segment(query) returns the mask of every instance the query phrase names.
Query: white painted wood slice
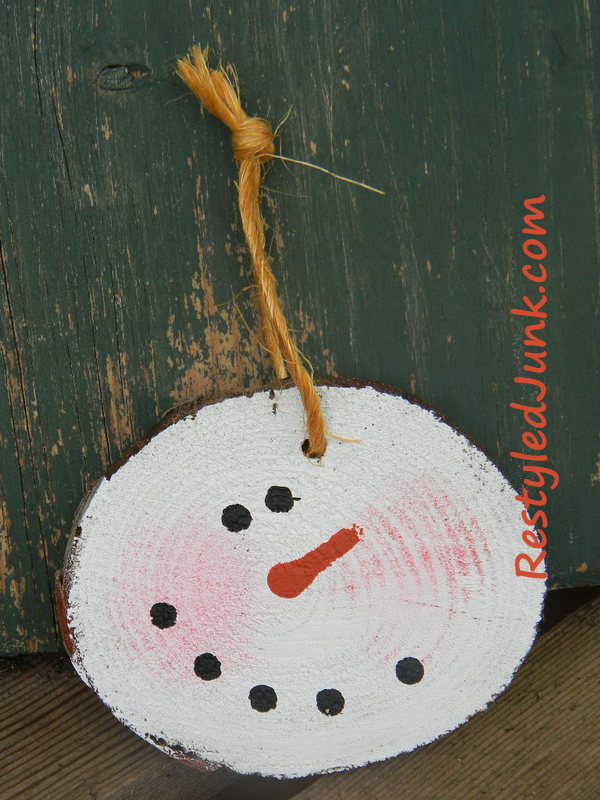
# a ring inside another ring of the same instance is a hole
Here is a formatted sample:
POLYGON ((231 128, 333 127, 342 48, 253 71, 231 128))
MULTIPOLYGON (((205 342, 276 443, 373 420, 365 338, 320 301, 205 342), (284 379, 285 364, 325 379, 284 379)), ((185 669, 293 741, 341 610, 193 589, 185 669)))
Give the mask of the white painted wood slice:
POLYGON ((461 724, 503 690, 533 642, 543 597, 544 581, 515 576, 514 560, 522 548, 521 504, 500 472, 478 449, 435 414, 397 394, 369 385, 329 385, 318 388, 330 431, 361 443, 332 440, 321 464, 308 460, 301 451, 304 430, 303 411, 296 388, 238 396, 207 405, 167 426, 98 485, 80 511, 66 560, 64 586, 68 638, 75 668, 123 723, 170 754, 226 765, 240 772, 292 777, 338 770, 387 758, 430 741, 461 724))

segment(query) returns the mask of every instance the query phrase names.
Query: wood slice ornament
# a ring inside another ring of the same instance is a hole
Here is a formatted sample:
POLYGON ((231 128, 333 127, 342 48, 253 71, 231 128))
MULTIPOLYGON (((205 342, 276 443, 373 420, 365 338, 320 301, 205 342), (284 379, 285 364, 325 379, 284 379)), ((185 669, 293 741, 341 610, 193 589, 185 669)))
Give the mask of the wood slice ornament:
MULTIPOLYGON (((247 393, 213 402, 195 401, 172 413, 98 484, 79 509, 57 589, 64 638, 76 670, 123 723, 163 751, 198 765, 224 765, 245 773, 291 777, 344 769, 395 756, 449 732, 488 704, 508 683, 533 642, 544 592, 543 582, 515 576, 514 562, 521 543, 522 507, 509 484, 483 453, 435 413, 389 387, 351 380, 311 384, 328 429, 343 432, 351 441, 331 439, 323 458, 310 458, 310 409, 303 385, 247 393)), ((264 323, 294 378, 294 369, 271 312, 263 310, 264 323)))

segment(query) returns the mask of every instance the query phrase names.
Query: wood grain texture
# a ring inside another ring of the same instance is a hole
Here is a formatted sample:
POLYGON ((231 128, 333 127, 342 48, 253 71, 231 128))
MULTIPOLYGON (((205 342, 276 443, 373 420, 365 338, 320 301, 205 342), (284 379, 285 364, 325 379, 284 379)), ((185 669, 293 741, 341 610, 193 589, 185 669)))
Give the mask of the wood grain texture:
POLYGON ((572 614, 539 639, 515 680, 503 695, 487 710, 450 735, 426 747, 389 761, 349 773, 318 778, 309 788, 297 794, 295 800, 361 800, 366 797, 388 800, 403 796, 418 800, 441 798, 469 800, 573 800, 596 800, 600 794, 600 775, 597 768, 597 754, 600 743, 600 726, 597 711, 597 700, 600 689, 597 665, 600 654, 600 600, 596 599, 572 614))
POLYGON ((521 273, 522 201, 546 193, 548 229, 549 453, 562 481, 550 498, 549 561, 554 586, 599 582, 598 451, 594 436, 599 385, 594 264, 598 255, 597 115, 593 91, 599 16, 588 0, 443 5, 429 0, 378 0, 362 6, 334 0, 292 5, 276 0, 213 4, 107 0, 92 5, 66 0, 36 5, 6 1, 0 9, 0 60, 6 77, 0 115, 1 358, 4 377, 0 389, 0 591, 4 600, 1 652, 54 650, 59 646, 52 599, 53 574, 60 564, 69 525, 80 497, 114 459, 175 403, 191 397, 261 385, 272 378, 267 360, 255 337, 261 329, 249 291, 237 298, 249 333, 231 299, 249 284, 249 265, 237 216, 231 146, 219 122, 201 113, 173 74, 174 61, 195 42, 208 43, 238 68, 247 110, 277 122, 293 107, 282 132, 284 152, 384 188, 383 199, 305 169, 272 165, 265 194, 269 246, 288 318, 318 375, 356 375, 391 383, 437 407, 481 445, 516 485, 522 476, 508 454, 518 444, 523 422, 508 404, 519 397, 512 383, 522 361, 521 327, 507 313, 526 289, 521 273))
MULTIPOLYGON (((197 785, 197 797, 210 797, 213 792, 227 784, 224 774, 207 773, 200 776, 193 770, 165 757, 157 750, 142 744, 118 724, 114 718, 61 662, 38 664, 34 669, 2 672, 2 693, 3 717, 6 723, 3 733, 2 793, 4 798, 45 797, 111 798, 116 784, 123 783, 119 790, 121 794, 144 779, 146 773, 166 770, 161 788, 170 783, 175 784, 180 792, 197 785), (44 728, 44 746, 22 747, 22 741, 29 731, 37 731, 37 737, 44 728), (69 737, 60 729, 68 717, 68 726, 77 734, 69 737), (98 772, 89 786, 93 762, 98 772)), ((157 787, 155 773, 148 785, 157 787)))
POLYGON ((17 670, 0 663, 0 711, 4 723, 0 735, 2 800, 42 797, 46 800, 285 800, 361 800, 366 797, 391 800, 403 795, 418 800, 539 800, 596 800, 600 792, 600 778, 596 766, 600 732, 596 709, 600 690, 596 667, 600 653, 600 601, 599 597, 574 611, 539 639, 514 683, 489 710, 439 742, 384 763, 342 774, 288 781, 236 775, 226 770, 203 774, 172 760, 124 729, 71 670, 65 658, 37 656, 32 667, 17 670))
MULTIPOLYGON (((3 800, 23 800, 41 796, 48 800, 152 800, 210 800, 225 792, 228 797, 253 797, 253 793, 270 799, 274 781, 241 777, 230 771, 202 772, 174 760, 141 740, 121 725, 91 691, 78 679, 65 659, 43 657, 31 666, 0 665, 0 702, 3 724, 0 740, 2 755, 0 774, 3 800)), ((290 781, 289 791, 308 785, 306 781, 290 781)))

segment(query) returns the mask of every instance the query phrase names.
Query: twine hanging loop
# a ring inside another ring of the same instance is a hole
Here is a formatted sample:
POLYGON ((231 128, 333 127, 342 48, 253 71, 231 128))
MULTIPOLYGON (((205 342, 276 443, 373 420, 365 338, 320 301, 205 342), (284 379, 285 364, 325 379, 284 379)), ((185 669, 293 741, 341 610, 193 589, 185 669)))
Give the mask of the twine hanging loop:
POLYGON ((301 355, 287 324, 276 290, 276 281, 266 255, 264 225, 260 209, 260 189, 263 164, 275 156, 272 128, 266 120, 247 115, 241 105, 235 74, 232 68, 211 70, 207 63, 208 50, 195 46, 187 57, 177 62, 177 73, 205 108, 231 129, 233 154, 238 165, 238 202, 244 231, 250 253, 254 278, 263 325, 263 335, 277 378, 284 379, 288 371, 300 393, 305 412, 308 437, 304 453, 310 457, 321 457, 327 449, 326 428, 319 397, 312 378, 302 361, 301 355))
POLYGON ((274 153, 273 133, 270 126, 265 120, 255 117, 249 117, 232 130, 232 147, 234 156, 238 164, 248 159, 258 159, 260 163, 266 162, 274 153))

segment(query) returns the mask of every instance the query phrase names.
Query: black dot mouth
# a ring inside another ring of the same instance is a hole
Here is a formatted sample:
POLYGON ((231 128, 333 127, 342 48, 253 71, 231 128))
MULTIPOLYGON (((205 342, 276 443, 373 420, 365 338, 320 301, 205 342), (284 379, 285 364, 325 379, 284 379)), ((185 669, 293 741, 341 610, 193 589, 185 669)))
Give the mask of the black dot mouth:
MULTIPOLYGON (((395 673, 399 682, 409 686, 417 684, 423 679, 425 672, 423 663, 415 657, 404 657, 397 661, 395 668, 395 673)), ((277 707, 278 697, 274 688, 265 684, 258 684, 250 689, 248 696, 251 706, 254 710, 265 713, 277 707)), ((345 706, 345 699, 341 692, 334 688, 326 688, 319 691, 316 696, 316 704, 319 711, 326 716, 336 716, 342 712, 345 706)), ((222 675, 221 662, 217 656, 209 652, 204 652, 195 658, 193 668, 196 675, 204 681, 213 681, 222 675)), ((175 624, 177 613, 175 608, 169 604, 163 603, 155 603, 151 609, 152 623, 160 628, 167 628, 175 624)))
POLYGON ((176 608, 171 604, 162 602, 158 602, 153 604, 150 610, 151 623, 160 629, 165 629, 173 626, 176 624, 177 614, 176 608))
POLYGON ((396 675, 399 681, 407 685, 413 685, 421 681, 424 675, 424 667, 421 661, 413 657, 405 657, 397 662, 395 669, 396 675))
POLYGON ((250 691, 248 696, 252 708, 260 712, 267 712, 274 709, 277 704, 277 696, 275 690, 271 687, 267 685, 255 685, 250 691))
POLYGON ((207 652, 195 657, 194 666, 194 671, 197 676, 206 681, 211 681, 221 676, 221 662, 214 654, 207 652))
POLYGON ((345 700, 342 694, 336 689, 330 689, 322 689, 317 693, 316 700, 317 707, 321 713, 327 716, 335 716, 339 714, 343 711, 345 704, 345 700))
MULTIPOLYGON (((413 657, 404 657, 395 664, 395 673, 398 681, 406 685, 413 685, 418 683, 424 678, 424 667, 421 661, 413 657)), ((316 704, 319 711, 326 716, 336 716, 342 712, 345 706, 345 699, 341 692, 334 688, 327 688, 319 691, 316 696, 316 704)), ((264 684, 258 684, 251 688, 248 697, 252 708, 260 712, 267 712, 276 708, 278 699, 276 692, 271 686, 264 684)), ((211 681, 221 677, 221 662, 213 653, 205 652, 195 658, 194 663, 194 673, 204 681, 211 681)), ((158 605, 162 606, 167 604, 155 604, 154 608, 158 605)), ((168 627, 166 624, 158 627, 168 627)), ((163 616, 156 616, 162 620, 163 616)))

